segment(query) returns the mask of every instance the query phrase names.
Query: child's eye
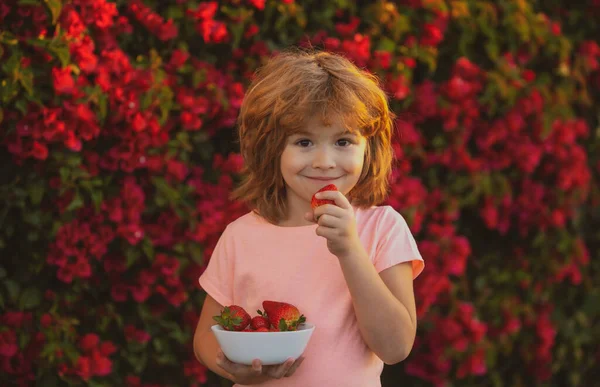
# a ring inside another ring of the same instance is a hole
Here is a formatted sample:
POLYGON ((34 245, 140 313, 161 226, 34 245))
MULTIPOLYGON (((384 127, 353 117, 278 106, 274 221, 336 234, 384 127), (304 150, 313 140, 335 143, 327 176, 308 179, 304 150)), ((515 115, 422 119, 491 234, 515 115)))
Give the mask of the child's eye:
POLYGON ((300 146, 303 147, 308 147, 310 144, 311 143, 310 140, 306 139, 297 140, 295 144, 300 146))
POLYGON ((343 139, 339 139, 337 142, 339 146, 344 147, 350 146, 353 142, 352 140, 345 138, 343 139))

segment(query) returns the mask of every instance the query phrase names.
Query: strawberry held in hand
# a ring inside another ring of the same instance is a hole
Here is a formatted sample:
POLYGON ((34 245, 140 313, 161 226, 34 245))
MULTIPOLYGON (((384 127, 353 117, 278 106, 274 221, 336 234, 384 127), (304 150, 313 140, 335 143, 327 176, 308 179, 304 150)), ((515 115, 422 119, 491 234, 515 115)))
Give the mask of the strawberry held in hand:
MULTIPOLYGON (((327 204, 334 204, 336 203, 332 200, 326 199, 317 199, 314 194, 312 198, 311 201, 311 205, 312 209, 314 209, 322 205, 327 204)), ((315 194, 320 192, 327 191, 338 191, 337 187, 333 184, 329 184, 322 188, 318 191, 315 194)))
POLYGON ((231 331, 243 331, 250 324, 251 320, 250 316, 242 307, 235 305, 231 305, 224 308, 219 316, 213 316, 213 319, 222 327, 226 330, 231 331))
POLYGON ((304 315, 301 315, 297 307, 288 303, 273 301, 263 301, 263 307, 267 315, 272 328, 276 331, 293 331, 297 330, 298 326, 306 321, 304 315))

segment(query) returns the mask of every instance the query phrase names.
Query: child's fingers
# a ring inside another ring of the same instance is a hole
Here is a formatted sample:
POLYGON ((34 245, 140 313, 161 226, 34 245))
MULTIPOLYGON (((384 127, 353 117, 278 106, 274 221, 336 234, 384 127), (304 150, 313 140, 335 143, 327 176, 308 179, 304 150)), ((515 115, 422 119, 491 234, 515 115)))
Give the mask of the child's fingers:
POLYGON ((304 357, 299 357, 293 364, 285 375, 287 377, 292 376, 295 372, 297 368, 301 365, 304 360, 304 357))
POLYGON ((336 228, 327 227, 323 226, 319 226, 315 231, 316 235, 323 237, 329 240, 337 237, 338 236, 336 228))
POLYGON ((315 194, 316 199, 324 199, 333 200, 336 205, 344 209, 348 209, 351 208, 351 204, 345 195, 339 191, 323 191, 315 194))
POLYGON ((315 221, 315 216, 313 212, 314 211, 306 212, 304 216, 305 220, 309 221, 313 223, 317 223, 315 221))
POLYGON ((217 353, 216 364, 227 372, 235 376, 245 376, 253 374, 256 375, 260 375, 262 372, 262 367, 259 360, 255 359, 252 366, 249 366, 235 363, 231 361, 219 350, 217 353))
POLYGON ((338 218, 329 214, 322 214, 319 218, 317 223, 321 226, 322 226, 330 228, 338 228, 342 227, 342 221, 338 218))
POLYGON ((324 204, 314 209, 314 217, 315 219, 319 219, 321 215, 326 214, 332 215, 342 219, 347 212, 348 211, 338 206, 330 204, 324 204))
POLYGON ((269 369, 268 376, 275 379, 280 379, 284 377, 288 372, 291 367, 292 367, 294 363, 294 360, 295 359, 291 358, 287 360, 284 363, 277 366, 275 366, 269 369))

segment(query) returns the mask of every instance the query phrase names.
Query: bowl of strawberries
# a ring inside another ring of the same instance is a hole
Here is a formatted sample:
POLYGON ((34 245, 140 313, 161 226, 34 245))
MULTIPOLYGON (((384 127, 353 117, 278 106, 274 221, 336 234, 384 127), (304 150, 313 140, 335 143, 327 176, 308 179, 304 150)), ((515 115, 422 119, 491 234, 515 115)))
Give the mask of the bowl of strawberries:
POLYGON ((271 365, 284 363, 289 358, 296 359, 301 356, 305 349, 315 328, 313 324, 306 323, 306 319, 294 305, 284 302, 267 300, 262 303, 264 311, 257 310, 257 315, 251 317, 241 306, 233 305, 224 307, 220 315, 212 317, 218 323, 211 328, 225 356, 234 363, 248 365, 252 364, 253 359, 260 359, 263 365, 271 365))

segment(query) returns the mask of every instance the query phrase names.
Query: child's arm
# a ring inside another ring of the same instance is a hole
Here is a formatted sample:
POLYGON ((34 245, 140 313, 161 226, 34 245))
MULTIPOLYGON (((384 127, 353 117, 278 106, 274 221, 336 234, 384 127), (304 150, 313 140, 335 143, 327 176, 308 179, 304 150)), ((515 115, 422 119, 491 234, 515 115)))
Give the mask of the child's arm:
POLYGON ((201 363, 214 372, 228 379, 234 381, 233 376, 222 369, 216 364, 217 352, 220 347, 215 337, 210 328, 215 323, 211 316, 219 315, 223 307, 207 294, 195 332, 193 342, 193 347, 196 357, 201 363))
POLYGON ((320 225, 316 229, 316 234, 327 239, 327 246, 331 253, 337 256, 350 292, 361 335, 370 349, 387 364, 394 364, 404 360, 410 354, 416 334, 416 310, 414 296, 412 263, 406 262, 394 265, 384 270, 379 275, 359 238, 353 209, 347 198, 340 191, 326 191, 315 194, 316 198, 333 200, 336 204, 325 204, 306 214, 306 219, 315 221, 320 225))
POLYGON ((378 274, 364 250, 339 261, 349 288, 361 335, 371 350, 376 354, 387 364, 394 364, 402 361, 410 354, 416 334, 416 309, 414 300, 412 262, 405 262, 389 268, 378 274))

